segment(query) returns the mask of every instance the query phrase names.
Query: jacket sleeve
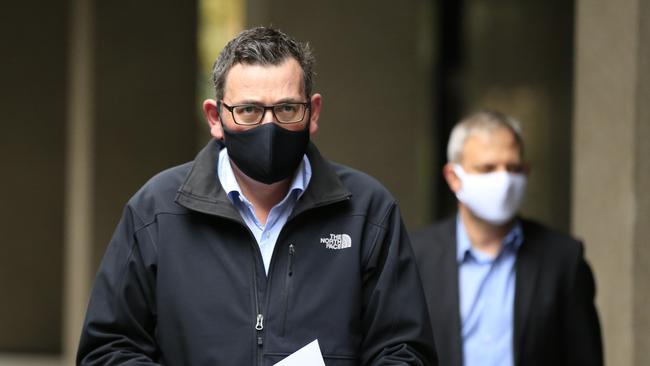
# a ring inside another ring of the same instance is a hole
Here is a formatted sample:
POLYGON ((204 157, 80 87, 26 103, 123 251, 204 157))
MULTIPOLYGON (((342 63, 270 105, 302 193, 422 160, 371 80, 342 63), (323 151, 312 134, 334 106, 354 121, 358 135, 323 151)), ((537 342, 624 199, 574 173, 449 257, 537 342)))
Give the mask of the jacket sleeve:
POLYGON ((580 365, 603 366, 603 357, 601 333, 597 311, 594 303, 595 293, 595 281, 591 270, 583 255, 582 244, 580 250, 573 267, 571 280, 569 282, 564 318, 564 332, 566 365, 580 365))
POLYGON ((362 345, 361 360, 363 365, 437 365, 436 353, 424 295, 409 239, 401 219, 397 205, 393 204, 382 223, 383 229, 377 240, 363 273, 363 281, 364 311, 362 317, 365 335, 362 345))
POLYGON ((103 258, 93 286, 82 331, 76 361, 77 365, 97 366, 102 365, 157 365, 156 360, 159 354, 154 335, 155 323, 155 308, 154 293, 155 269, 153 247, 150 242, 142 243, 139 238, 146 240, 147 235, 137 235, 136 225, 142 226, 133 211, 127 206, 103 258))

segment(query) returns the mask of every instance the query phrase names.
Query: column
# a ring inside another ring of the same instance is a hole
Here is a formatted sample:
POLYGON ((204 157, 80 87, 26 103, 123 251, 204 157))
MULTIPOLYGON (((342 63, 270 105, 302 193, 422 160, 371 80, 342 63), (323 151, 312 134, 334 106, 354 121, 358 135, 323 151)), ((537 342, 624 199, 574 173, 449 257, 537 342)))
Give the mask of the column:
POLYGON ((585 240, 587 255, 595 271, 598 289, 597 299, 604 333, 606 363, 610 365, 637 365, 650 363, 650 297, 650 250, 647 239, 650 235, 650 143, 650 46, 650 6, 647 1, 625 0, 614 3, 606 0, 577 2, 576 27, 575 91, 572 205, 573 232, 585 240))

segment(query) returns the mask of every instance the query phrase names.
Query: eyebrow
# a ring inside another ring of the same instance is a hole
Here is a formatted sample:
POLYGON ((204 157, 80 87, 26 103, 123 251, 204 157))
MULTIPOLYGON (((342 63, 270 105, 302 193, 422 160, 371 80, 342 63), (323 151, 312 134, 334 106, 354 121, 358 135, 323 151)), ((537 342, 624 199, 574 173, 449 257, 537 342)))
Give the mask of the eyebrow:
MULTIPOLYGON (((296 98, 290 97, 286 97, 288 98, 283 98, 277 101, 270 105, 275 105, 289 103, 305 103, 301 100, 296 98)), ((265 105, 257 100, 247 99, 240 102, 234 103, 232 104, 234 105, 258 105, 260 106, 265 105)))

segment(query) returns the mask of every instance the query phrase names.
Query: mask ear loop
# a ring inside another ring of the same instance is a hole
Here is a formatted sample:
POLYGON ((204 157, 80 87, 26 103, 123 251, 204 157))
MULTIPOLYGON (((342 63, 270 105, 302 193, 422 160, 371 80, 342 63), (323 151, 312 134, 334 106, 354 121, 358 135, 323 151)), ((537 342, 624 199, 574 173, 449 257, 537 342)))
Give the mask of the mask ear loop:
POLYGON ((312 114, 311 107, 311 97, 309 97, 309 104, 307 107, 308 111, 307 116, 307 122, 305 126, 305 129, 309 130, 311 122, 311 112, 312 114))
POLYGON ((455 173, 462 182, 463 180, 467 174, 464 170, 460 164, 454 163, 453 164, 453 169, 455 173))
MULTIPOLYGON (((223 122, 222 114, 223 104, 221 100, 217 100, 216 102, 218 117, 219 115, 219 123, 221 124, 222 130, 226 130, 226 128, 223 122)), ((225 134, 223 135, 221 141, 225 141, 225 134)))
POLYGON ((457 163, 452 163, 452 168, 454 172, 460 181, 461 183, 461 188, 456 192, 454 192, 454 196, 460 201, 461 201, 459 196, 461 193, 463 189, 463 187, 465 183, 465 178, 467 174, 464 170, 461 165, 457 163))

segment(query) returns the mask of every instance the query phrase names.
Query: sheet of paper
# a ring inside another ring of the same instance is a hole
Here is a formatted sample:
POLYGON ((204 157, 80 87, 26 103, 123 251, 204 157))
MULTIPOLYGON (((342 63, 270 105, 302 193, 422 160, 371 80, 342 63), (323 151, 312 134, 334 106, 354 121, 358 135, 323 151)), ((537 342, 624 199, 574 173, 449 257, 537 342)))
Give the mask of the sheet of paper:
POLYGON ((314 366, 325 366, 324 362, 317 339, 310 343, 300 349, 274 365, 275 366, 303 366, 307 365, 314 366))

